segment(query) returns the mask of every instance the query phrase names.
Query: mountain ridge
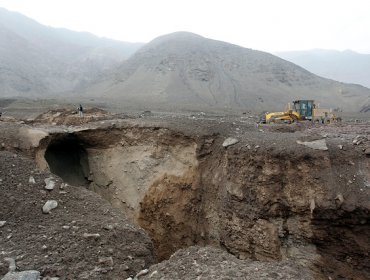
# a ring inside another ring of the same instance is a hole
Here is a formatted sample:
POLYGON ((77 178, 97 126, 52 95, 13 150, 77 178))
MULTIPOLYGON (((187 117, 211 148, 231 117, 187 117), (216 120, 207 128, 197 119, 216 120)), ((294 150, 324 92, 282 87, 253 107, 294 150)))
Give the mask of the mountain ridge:
POLYGON ((127 58, 143 44, 122 42, 109 39, 102 39, 89 33, 72 31, 65 29, 48 27, 18 13, 0 8, 0 31, 1 37, 6 39, 0 41, 0 90, 2 96, 12 96, 19 95, 28 97, 56 95, 62 92, 72 91, 83 87, 98 77, 103 72, 111 69, 127 58))
POLYGON ((212 107, 225 107, 252 108, 260 110, 279 108, 277 104, 281 106, 294 99, 315 99, 322 104, 333 107, 339 107, 351 110, 361 110, 363 104, 367 102, 370 95, 370 90, 356 85, 348 85, 319 77, 296 65, 271 54, 234 45, 224 42, 205 38, 199 35, 186 32, 175 32, 157 38, 145 45, 132 56, 118 67, 114 77, 109 78, 99 86, 99 91, 95 91, 93 87, 89 89, 92 95, 115 99, 135 100, 139 102, 160 103, 171 105, 178 104, 186 106, 195 106, 201 104, 212 107))
POLYGON ((335 50, 313 49, 314 50, 281 52, 275 54, 280 57, 303 67, 316 74, 327 78, 336 80, 347 83, 359 84, 364 86, 370 88, 370 77, 368 74, 370 71, 370 54, 364 54, 349 50, 339 51, 335 50))
POLYGON ((370 90, 364 87, 342 83, 320 77, 303 68, 269 53, 242 47, 225 42, 206 38, 196 34, 182 31, 160 36, 146 44, 134 44, 99 38, 89 33, 81 33, 44 26, 29 18, 0 8, 0 36, 7 39, 0 41, 0 97, 20 96, 49 98, 61 96, 65 97, 98 98, 114 101, 130 101, 144 104, 176 107, 241 108, 257 110, 280 110, 286 103, 296 99, 314 99, 326 106, 341 108, 348 111, 359 111, 369 107, 370 90))

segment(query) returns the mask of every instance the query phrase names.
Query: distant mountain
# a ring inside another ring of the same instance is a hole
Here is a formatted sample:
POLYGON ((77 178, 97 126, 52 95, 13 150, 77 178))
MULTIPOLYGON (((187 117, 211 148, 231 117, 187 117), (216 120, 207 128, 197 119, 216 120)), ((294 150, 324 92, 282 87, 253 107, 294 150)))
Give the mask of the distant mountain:
POLYGON ((114 102, 118 100, 159 105, 163 107, 204 108, 235 108, 255 110, 282 110, 286 103, 296 99, 316 99, 322 106, 339 107, 347 111, 369 110, 370 106, 370 90, 362 86, 345 84, 319 77, 292 63, 267 53, 244 48, 224 42, 204 38, 198 35, 186 32, 179 32, 159 37, 146 45, 121 42, 97 37, 91 34, 53 28, 44 26, 20 14, 0 9, 0 97, 54 97, 58 96, 99 97, 108 98, 114 102))
POLYGON ((370 54, 362 54, 348 50, 344 51, 326 50, 319 50, 297 51, 275 53, 280 57, 296 64, 320 76, 343 82, 359 84, 364 86, 370 88, 370 54))
POLYGON ((69 91, 73 91, 84 87, 99 77, 103 72, 108 71, 134 53, 142 44, 129 43, 100 38, 88 33, 75 32, 64 29, 47 27, 18 13, 8 11, 0 7, 0 97, 9 96, 44 96, 69 91))
POLYGON ((316 99, 322 106, 339 107, 347 111, 358 111, 369 102, 370 90, 362 86, 346 84, 319 77, 292 63, 268 53, 244 48, 224 42, 207 39, 195 34, 184 32, 178 32, 157 38, 140 49, 117 69, 115 74, 105 76, 104 80, 89 89, 87 94, 109 98, 140 102, 148 104, 161 104, 165 106, 193 107, 202 106, 213 108, 242 108, 254 110, 282 110, 286 103, 296 99, 316 99))

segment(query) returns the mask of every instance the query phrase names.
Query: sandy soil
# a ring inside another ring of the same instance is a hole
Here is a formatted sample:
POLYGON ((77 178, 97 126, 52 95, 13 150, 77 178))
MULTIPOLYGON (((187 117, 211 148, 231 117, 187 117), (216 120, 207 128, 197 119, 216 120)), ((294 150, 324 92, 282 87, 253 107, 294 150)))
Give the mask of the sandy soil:
POLYGON ((274 279, 367 279, 370 274, 369 262, 370 238, 369 232, 370 171, 368 154, 370 131, 370 124, 366 122, 347 122, 322 126, 305 123, 290 125, 257 125, 258 116, 249 114, 231 115, 227 114, 142 112, 115 115, 92 107, 81 120, 71 109, 49 111, 34 119, 3 118, 0 122, 0 191, 0 220, 5 222, 0 228, 0 276, 6 275, 8 268, 7 257, 16 261, 18 271, 38 270, 43 278, 56 277, 63 279, 124 279, 141 273, 145 279, 210 279, 218 276, 224 279, 274 279), (44 156, 51 145, 70 148, 74 145, 83 149, 90 169, 81 173, 86 180, 86 186, 62 186, 63 179, 50 172, 44 156), (58 206, 46 215, 41 209, 47 200, 57 200, 58 206), (45 190, 45 178, 54 177, 55 189, 45 190), (318 149, 308 147, 305 143, 317 141, 326 144, 318 149), (238 141, 226 148, 224 140, 231 137, 238 141), (163 261, 182 248, 168 260, 146 270, 159 259, 163 261), (209 248, 189 247, 193 245, 213 245, 209 248))

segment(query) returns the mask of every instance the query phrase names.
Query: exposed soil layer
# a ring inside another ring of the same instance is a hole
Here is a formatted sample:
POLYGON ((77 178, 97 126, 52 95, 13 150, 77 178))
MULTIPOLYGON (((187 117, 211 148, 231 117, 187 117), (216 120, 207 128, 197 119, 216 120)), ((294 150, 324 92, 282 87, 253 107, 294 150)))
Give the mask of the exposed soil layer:
POLYGON ((4 275, 7 271, 8 264, 3 260, 8 257, 15 259, 18 270, 39 270, 42 277, 59 277, 63 279, 116 279, 120 276, 124 278, 135 274, 142 269, 155 262, 152 243, 142 229, 136 227, 129 223, 122 213, 112 208, 108 203, 92 192, 73 186, 61 186, 62 180, 54 176, 56 187, 50 191, 45 190, 45 179, 52 175, 48 172, 43 172, 36 168, 35 163, 19 155, 1 150, 0 155, 0 188, 1 192, 0 201, 0 220, 7 222, 0 229, 1 258, 0 263, 0 276, 4 275), (43 213, 42 208, 47 200, 54 200, 58 201, 58 207, 54 209, 48 214, 43 213), (30 180, 31 175, 35 183, 30 180))
MULTIPOLYGON (((290 266, 293 270, 289 274, 292 278, 301 266, 306 267, 310 273, 298 279, 366 279, 370 278, 369 256, 370 246, 370 159, 364 152, 369 146, 370 124, 338 124, 319 126, 300 124, 290 126, 282 125, 257 127, 248 117, 183 116, 153 115, 135 119, 117 119, 87 124, 82 127, 58 127, 39 124, 31 126, 15 125, 18 143, 10 143, 11 133, 3 137, 4 149, 20 149, 35 159, 41 169, 51 169, 65 180, 83 186, 99 194, 115 208, 120 210, 131 222, 144 228, 154 243, 155 253, 160 260, 167 259, 179 249, 195 245, 212 245, 234 255, 239 261, 228 259, 228 264, 241 272, 239 279, 244 279, 246 271, 260 267, 249 260, 268 261, 272 263, 271 273, 280 267, 290 266), (325 145, 318 150, 303 145, 318 140, 325 145), (230 136, 238 140, 236 144, 224 147, 224 140, 230 136), (66 172, 68 166, 73 166, 73 172, 66 172), (240 267, 243 260, 246 267, 240 267)), ((185 249, 166 262, 150 270, 152 274, 158 268, 158 275, 170 279, 174 274, 164 268, 173 265, 184 266, 184 272, 198 273, 180 256, 188 256, 191 260, 205 254, 201 249, 185 249)), ((218 254, 211 250, 207 253, 212 257, 218 254)), ((185 274, 178 274, 179 279, 186 279, 185 274)), ((84 188, 72 188, 88 193, 84 188)))

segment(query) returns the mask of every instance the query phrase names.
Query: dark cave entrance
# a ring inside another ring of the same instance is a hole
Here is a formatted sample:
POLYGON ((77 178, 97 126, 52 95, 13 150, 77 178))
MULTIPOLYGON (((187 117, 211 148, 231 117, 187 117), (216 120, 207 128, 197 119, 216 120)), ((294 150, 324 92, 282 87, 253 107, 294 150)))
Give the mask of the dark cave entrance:
POLYGON ((76 136, 72 135, 66 135, 52 140, 47 149, 45 153, 45 158, 49 166, 51 172, 61 177, 66 183, 76 186, 87 186, 89 182, 88 180, 89 172, 88 155, 81 142, 76 136))

